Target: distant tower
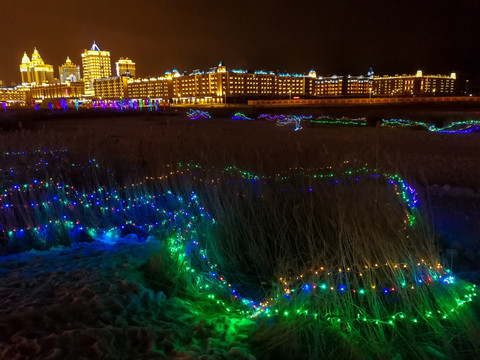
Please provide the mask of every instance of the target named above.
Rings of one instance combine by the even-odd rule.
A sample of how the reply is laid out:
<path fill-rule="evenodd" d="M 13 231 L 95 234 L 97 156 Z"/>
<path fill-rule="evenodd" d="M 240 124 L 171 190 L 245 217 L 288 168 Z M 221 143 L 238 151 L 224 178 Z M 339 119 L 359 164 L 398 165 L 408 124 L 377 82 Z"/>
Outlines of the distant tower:
<path fill-rule="evenodd" d="M 311 78 L 316 78 L 317 76 L 316 71 L 313 69 L 311 69 L 308 76 Z"/>
<path fill-rule="evenodd" d="M 132 77 L 134 78 L 136 75 L 136 64 L 131 60 L 127 58 L 120 58 L 116 63 L 116 70 L 117 76 L 121 76 Z"/>
<path fill-rule="evenodd" d="M 31 58 L 30 67 L 31 77 L 32 83 L 39 85 L 46 83 L 53 83 L 53 66 L 51 65 L 45 64 L 39 53 L 37 49 L 35 48 Z"/>
<path fill-rule="evenodd" d="M 29 67 L 30 63 L 30 60 L 26 52 L 24 52 L 24 55 L 21 62 L 20 66 L 20 70 L 21 74 L 22 84 L 26 85 L 31 83 L 31 76 Z"/>
<path fill-rule="evenodd" d="M 93 80 L 97 79 L 111 77 L 111 70 L 110 51 L 101 51 L 99 47 L 94 42 L 90 50 L 86 50 L 81 54 L 82 58 L 83 73 L 83 77 L 85 86 L 85 95 L 90 96 L 94 96 Z"/>
<path fill-rule="evenodd" d="M 35 48 L 30 61 L 25 52 L 20 65 L 20 70 L 23 84 L 33 84 L 40 85 L 46 83 L 53 83 L 53 66 L 51 65 L 45 64 L 39 53 L 37 49 Z"/>
<path fill-rule="evenodd" d="M 79 82 L 80 80 L 80 67 L 76 65 L 67 57 L 66 61 L 63 65 L 59 67 L 59 71 L 60 79 L 61 83 L 65 83 L 66 81 L 73 82 Z"/>

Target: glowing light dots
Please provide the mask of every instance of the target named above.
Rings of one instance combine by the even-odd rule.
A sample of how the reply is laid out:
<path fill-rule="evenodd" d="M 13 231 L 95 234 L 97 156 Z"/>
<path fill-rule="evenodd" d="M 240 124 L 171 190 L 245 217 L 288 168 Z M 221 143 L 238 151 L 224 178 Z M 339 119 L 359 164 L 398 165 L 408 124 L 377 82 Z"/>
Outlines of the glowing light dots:
<path fill-rule="evenodd" d="M 231 120 L 248 120 L 250 121 L 255 119 L 251 118 L 250 118 L 244 114 L 239 112 L 238 112 L 233 116 L 232 116 Z"/>
<path fill-rule="evenodd" d="M 444 127 L 438 127 L 433 124 L 418 121 L 414 121 L 401 119 L 382 119 L 379 125 L 385 127 L 402 128 L 423 129 L 427 130 L 431 132 L 442 133 L 463 133 L 480 132 L 480 120 L 475 120 L 457 121 L 450 124 Z"/>
<path fill-rule="evenodd" d="M 310 123 L 314 125 L 333 125 L 338 126 L 336 125 L 345 126 L 363 126 L 367 125 L 367 120 L 365 117 L 355 118 L 342 117 L 338 118 L 334 118 L 326 116 L 321 116 L 314 120 L 310 120 Z"/>
<path fill-rule="evenodd" d="M 158 192 L 153 190 L 159 178 L 147 178 L 137 184 L 121 187 L 112 181 L 110 186 L 100 186 L 91 192 L 81 192 L 73 186 L 53 179 L 39 180 L 35 178 L 27 183 L 14 183 L 12 174 L 11 184 L 0 192 L 0 237 L 7 238 L 9 243 L 32 241 L 54 245 L 59 233 L 64 234 L 72 240 L 87 236 L 112 242 L 116 237 L 131 232 L 146 237 L 158 230 L 166 236 L 163 240 L 171 261 L 176 270 L 174 276 L 187 278 L 194 293 L 232 312 L 254 319 L 274 317 L 304 317 L 337 325 L 342 324 L 353 326 L 358 323 L 392 326 L 397 322 L 425 323 L 431 320 L 442 321 L 455 316 L 458 310 L 477 296 L 476 287 L 456 280 L 454 276 L 438 262 L 428 263 L 422 259 L 406 259 L 403 263 L 385 261 L 368 263 L 366 258 L 356 265 L 322 264 L 302 274 L 281 276 L 263 300 L 244 296 L 209 255 L 202 240 L 207 229 L 216 226 L 216 221 L 205 208 L 195 192 L 177 195 L 170 191 Z M 339 173 L 325 172 L 292 171 L 290 175 L 284 173 L 269 177 L 253 174 L 231 165 L 221 171 L 241 181 L 266 181 L 283 182 L 293 176 L 307 176 L 312 182 L 327 186 L 345 182 L 358 182 L 367 178 L 383 179 L 392 189 L 405 209 L 408 227 L 412 225 L 418 201 L 415 189 L 396 174 L 384 174 L 364 168 Z M 200 178 L 200 173 L 208 171 L 196 164 L 178 164 L 178 172 L 171 171 L 161 179 L 165 180 L 176 174 L 186 175 L 190 172 Z M 428 299 L 428 303 L 402 307 L 402 298 Z M 372 276 L 383 271 L 389 275 L 384 279 Z M 12 152 L 7 156 L 25 156 L 28 152 Z M 96 161 L 92 159 L 88 164 L 97 169 Z M 38 150 L 35 154 L 43 155 L 46 150 Z M 51 155 L 57 155 L 66 150 L 59 150 Z"/>
<path fill-rule="evenodd" d="M 278 115 L 262 114 L 257 117 L 261 120 L 274 121 L 276 122 L 277 126 L 281 126 L 294 125 L 294 131 L 302 130 L 302 121 L 312 119 L 312 116 L 308 115 L 284 115 L 282 114 Z"/>
<path fill-rule="evenodd" d="M 211 115 L 208 112 L 199 110 L 191 109 L 189 109 L 186 114 L 188 118 L 192 120 L 203 119 L 211 119 Z"/>

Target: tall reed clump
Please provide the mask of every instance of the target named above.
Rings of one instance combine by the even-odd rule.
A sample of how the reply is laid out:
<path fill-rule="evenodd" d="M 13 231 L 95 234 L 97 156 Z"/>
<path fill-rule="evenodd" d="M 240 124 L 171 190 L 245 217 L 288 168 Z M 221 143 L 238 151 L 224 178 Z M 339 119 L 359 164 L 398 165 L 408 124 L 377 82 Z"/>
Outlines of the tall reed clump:
<path fill-rule="evenodd" d="M 205 168 L 190 164 L 166 166 L 162 175 L 149 178 L 139 170 L 133 175 L 127 173 L 115 174 L 86 155 L 39 151 L 24 159 L 21 154 L 3 156 L 2 168 L 14 171 L 4 172 L 1 219 L 3 239 L 2 252 L 22 251 L 31 248 L 47 249 L 53 246 L 67 246 L 83 237 L 113 238 L 135 232 L 142 238 L 155 233 L 165 244 L 164 253 L 151 260 L 149 274 L 169 277 L 173 295 L 188 298 L 199 312 L 228 315 L 254 320 L 257 324 L 248 341 L 261 359 L 376 358 L 467 358 L 479 350 L 477 314 L 469 303 L 476 296 L 475 287 L 456 279 L 442 264 L 435 238 L 417 206 L 414 190 L 397 176 L 346 164 L 335 169 L 297 169 L 275 174 L 253 174 L 233 166 L 226 168 Z M 156 269 L 154 261 L 166 263 Z"/>
<path fill-rule="evenodd" d="M 194 176 L 198 193 L 218 223 L 202 240 L 219 273 L 231 282 L 240 298 L 255 299 L 249 315 L 259 323 L 250 340 L 261 359 L 374 358 L 462 358 L 474 356 L 480 345 L 475 333 L 478 328 L 477 315 L 469 304 L 476 295 L 476 288 L 455 278 L 442 264 L 435 238 L 427 222 L 409 197 L 409 186 L 400 180 L 394 183 L 388 175 L 375 172 L 370 176 L 362 169 L 314 172 L 297 169 L 291 172 L 260 177 L 231 169 L 200 175 L 197 171 Z M 182 182 L 188 181 L 183 173 Z"/>

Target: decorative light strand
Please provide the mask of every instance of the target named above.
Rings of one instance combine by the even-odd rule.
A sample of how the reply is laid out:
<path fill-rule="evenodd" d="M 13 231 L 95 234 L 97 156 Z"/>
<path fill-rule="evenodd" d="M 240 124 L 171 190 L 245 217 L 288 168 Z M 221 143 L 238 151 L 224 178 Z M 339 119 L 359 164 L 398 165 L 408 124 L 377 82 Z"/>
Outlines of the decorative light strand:
<path fill-rule="evenodd" d="M 366 126 L 367 124 L 367 120 L 365 117 L 355 118 L 342 117 L 338 118 L 334 118 L 327 116 L 320 116 L 319 118 L 310 120 L 310 123 L 316 125 L 330 125 L 339 126 L 337 125 L 346 126 Z"/>
<path fill-rule="evenodd" d="M 248 120 L 250 121 L 255 119 L 249 117 L 242 113 L 238 112 L 233 116 L 232 116 L 231 120 Z"/>
<path fill-rule="evenodd" d="M 188 118 L 192 120 L 203 119 L 211 119 L 211 115 L 208 112 L 199 110 L 189 109 L 186 114 Z"/>
<path fill-rule="evenodd" d="M 364 322 L 391 325 L 398 321 L 425 322 L 430 320 L 442 321 L 456 315 L 457 310 L 472 300 L 477 294 L 475 285 L 458 285 L 453 276 L 438 263 L 431 265 L 421 260 L 413 268 L 405 263 L 385 263 L 385 267 L 397 274 L 396 279 L 405 279 L 405 283 L 390 284 L 364 283 L 364 288 L 334 280 L 337 274 L 354 276 L 358 279 L 363 277 L 357 269 L 354 274 L 353 267 L 329 268 L 322 266 L 312 270 L 308 276 L 304 274 L 280 278 L 281 292 L 273 293 L 261 302 L 242 296 L 228 280 L 200 244 L 199 228 L 215 226 L 216 222 L 201 204 L 197 195 L 193 192 L 186 198 L 174 195 L 169 191 L 160 194 L 147 189 L 155 188 L 155 178 L 147 178 L 143 182 L 122 187 L 100 187 L 89 193 L 80 192 L 72 185 L 50 181 L 35 181 L 21 186 L 14 185 L 4 190 L 0 200 L 0 214 L 2 227 L 0 231 L 10 242 L 21 241 L 28 237 L 45 241 L 66 233 L 72 239 L 82 233 L 98 238 L 116 238 L 123 230 L 136 231 L 145 236 L 157 230 L 172 234 L 167 237 L 166 244 L 172 260 L 178 267 L 181 275 L 189 277 L 196 293 L 222 306 L 228 311 L 234 311 L 251 318 L 279 316 L 287 317 L 300 316 L 336 324 Z M 430 307 L 425 310 L 409 311 L 395 311 L 390 315 L 386 315 L 387 308 L 372 313 L 366 308 L 357 307 L 354 315 L 320 307 L 323 301 L 344 302 L 349 303 L 353 296 L 366 296 L 374 291 L 379 293 L 381 302 L 387 304 L 395 300 L 391 296 L 428 286 L 428 291 L 444 292 L 445 304 L 434 310 Z M 357 170 L 347 170 L 339 177 L 332 173 L 308 175 L 313 179 L 325 181 L 329 184 L 336 184 L 342 181 L 359 181 L 366 177 L 384 178 L 393 188 L 402 203 L 412 212 L 418 203 L 415 190 L 397 175 L 381 174 L 364 168 Z M 223 169 L 226 174 L 254 182 L 267 178 L 231 166 Z M 185 172 L 203 170 L 198 164 L 180 164 L 178 172 L 171 171 L 166 177 Z M 283 181 L 296 175 L 283 173 L 269 178 Z M 380 265 L 367 265 L 363 272 L 377 271 Z M 23 219 L 29 223 L 25 226 L 13 225 Z M 302 177 L 309 172 L 301 170 Z M 19 192 L 31 196 L 18 196 Z"/>
<path fill-rule="evenodd" d="M 277 126 L 284 126 L 292 124 L 294 125 L 294 131 L 302 130 L 302 121 L 312 119 L 312 116 L 300 115 L 285 115 L 281 114 L 279 115 L 261 114 L 258 118 L 262 120 L 272 121 L 276 121 Z"/>
<path fill-rule="evenodd" d="M 480 132 L 480 120 L 472 120 L 452 122 L 452 123 L 444 127 L 438 127 L 433 124 L 417 121 L 408 120 L 400 119 L 382 119 L 380 126 L 388 127 L 419 128 L 423 128 L 431 132 L 444 133 L 463 133 Z"/>

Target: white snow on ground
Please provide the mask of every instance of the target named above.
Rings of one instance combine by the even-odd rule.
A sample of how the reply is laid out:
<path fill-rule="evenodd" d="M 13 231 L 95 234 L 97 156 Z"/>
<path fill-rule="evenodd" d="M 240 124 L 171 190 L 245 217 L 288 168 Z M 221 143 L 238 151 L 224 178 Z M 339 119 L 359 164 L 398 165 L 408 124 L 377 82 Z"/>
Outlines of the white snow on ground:
<path fill-rule="evenodd" d="M 246 337 L 247 324 L 226 318 L 202 319 L 192 311 L 189 303 L 177 297 L 168 298 L 162 291 L 156 292 L 144 286 L 142 268 L 147 258 L 161 249 L 161 242 L 153 239 L 141 243 L 134 234 L 113 244 L 99 241 L 75 244 L 71 249 L 55 249 L 44 252 L 32 251 L 0 258 L 0 359 L 193 359 L 253 359 L 243 341 Z"/>

